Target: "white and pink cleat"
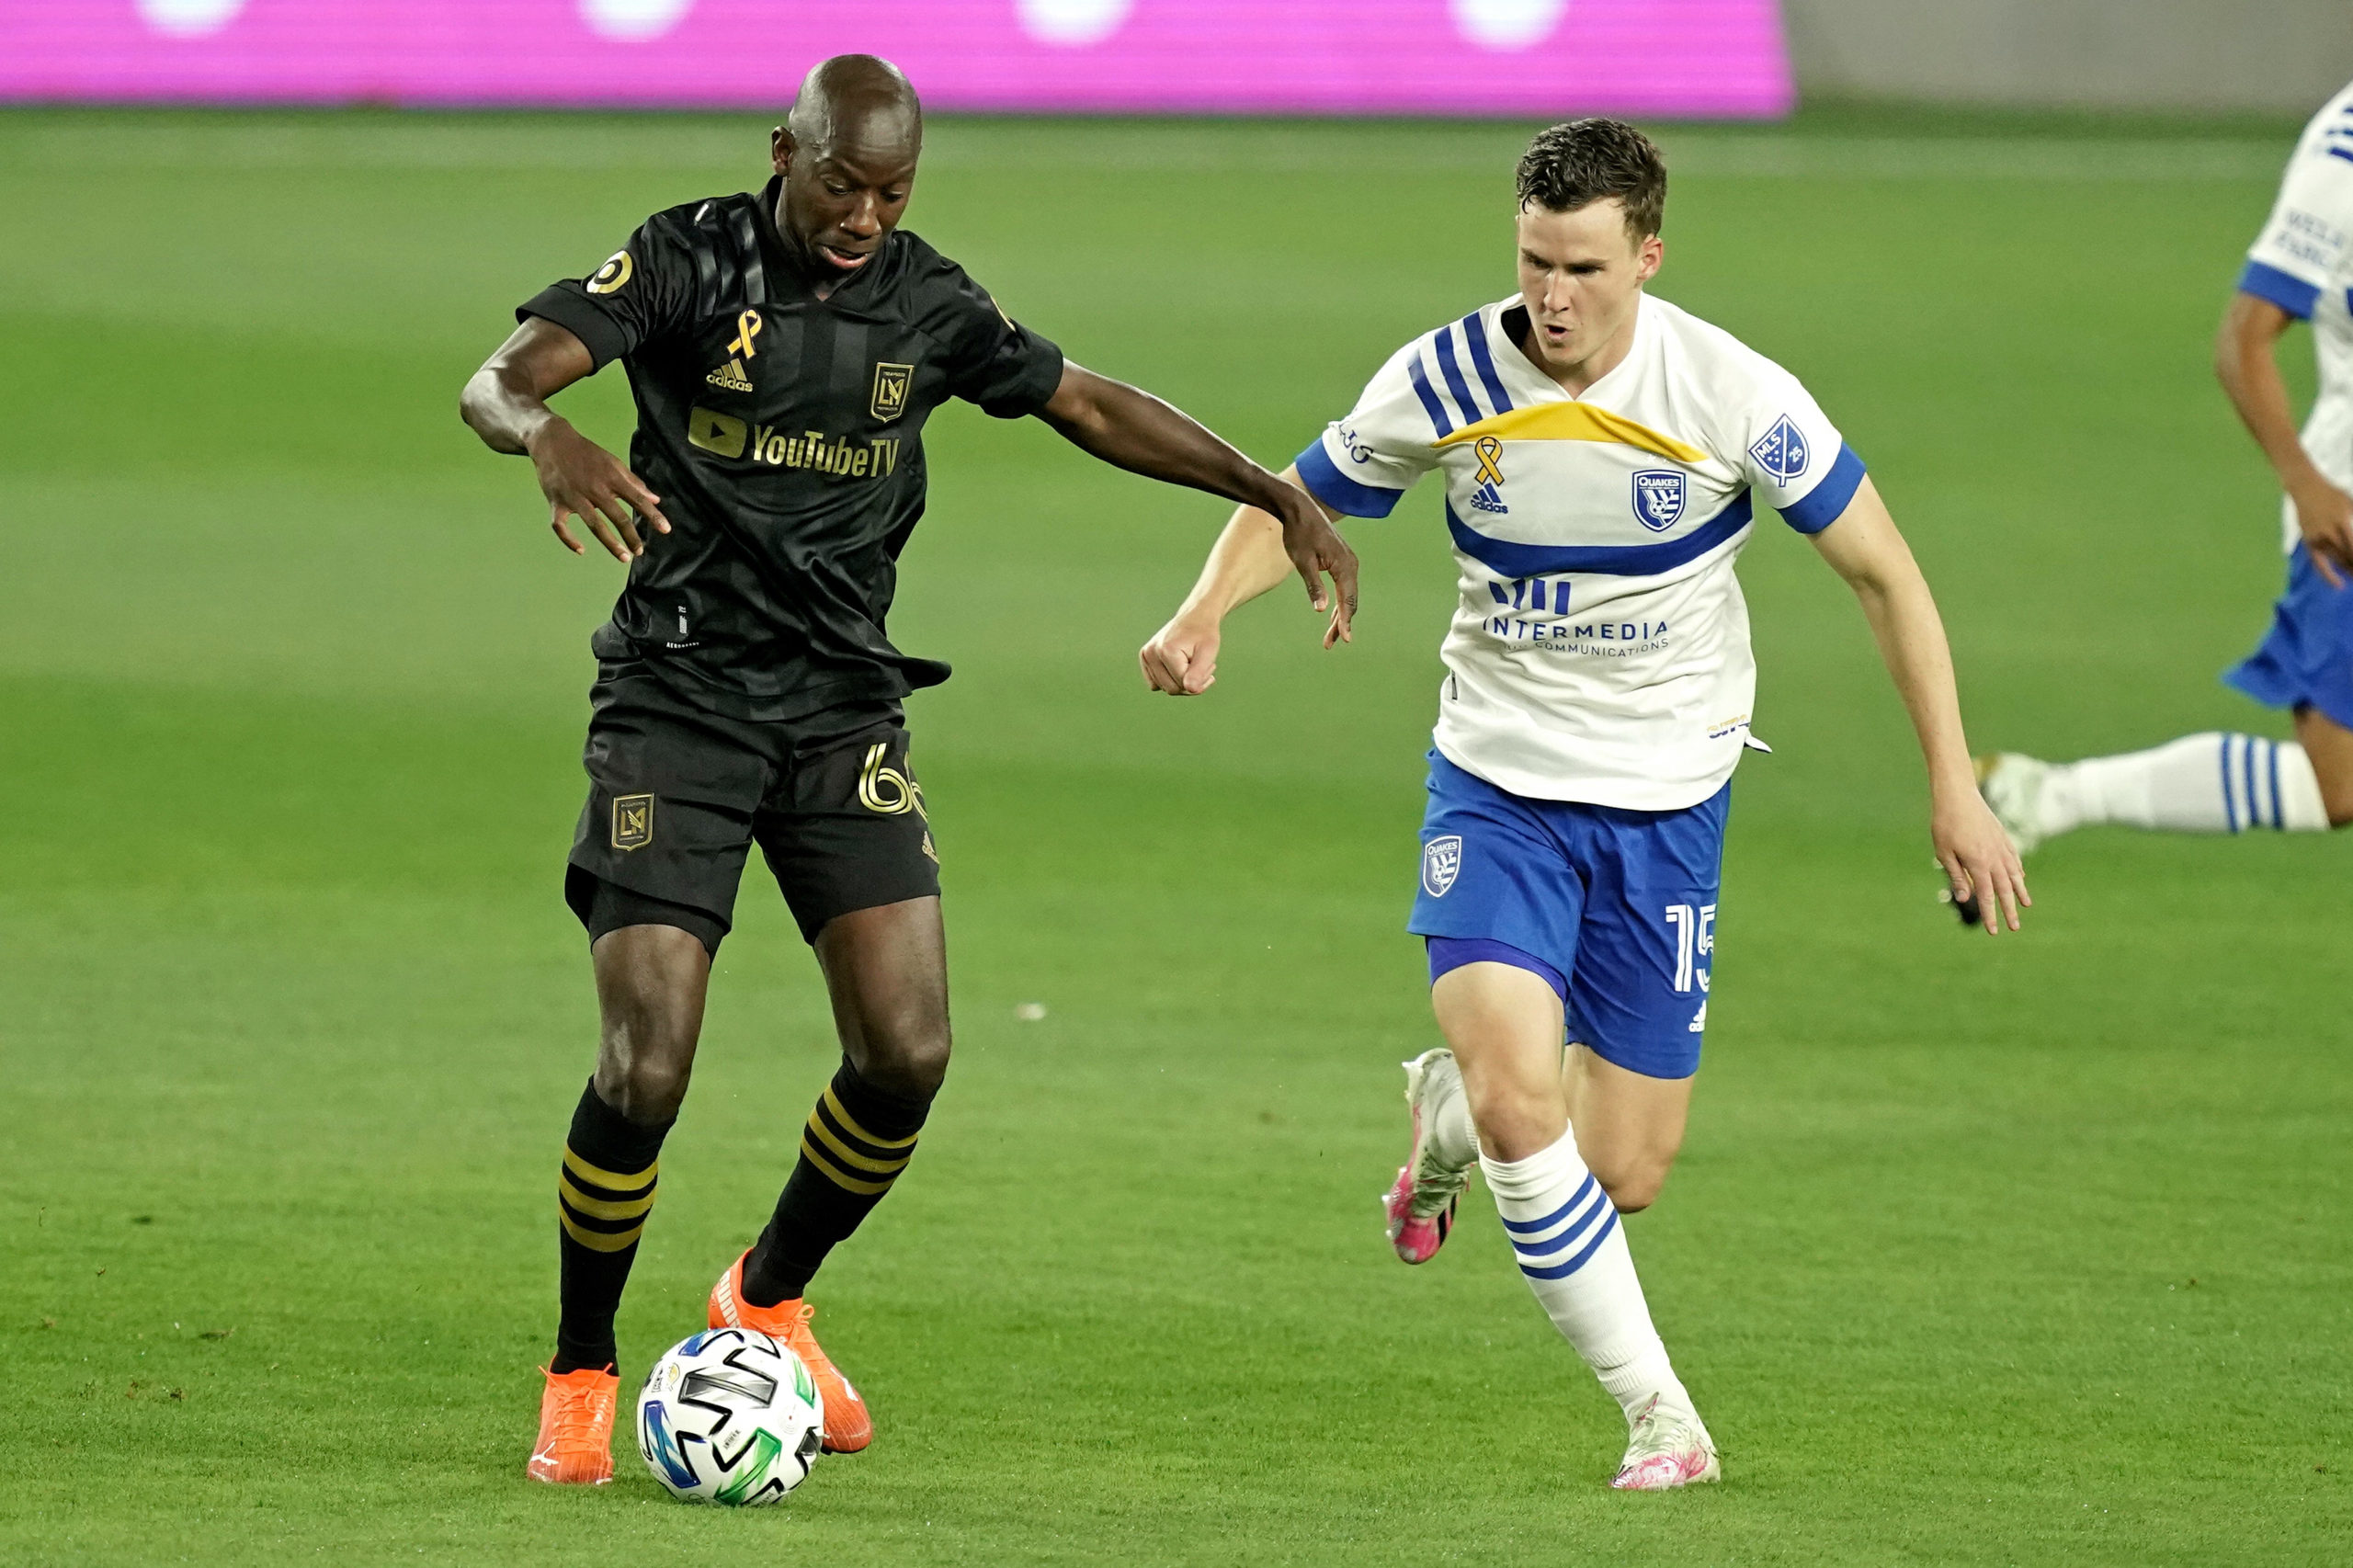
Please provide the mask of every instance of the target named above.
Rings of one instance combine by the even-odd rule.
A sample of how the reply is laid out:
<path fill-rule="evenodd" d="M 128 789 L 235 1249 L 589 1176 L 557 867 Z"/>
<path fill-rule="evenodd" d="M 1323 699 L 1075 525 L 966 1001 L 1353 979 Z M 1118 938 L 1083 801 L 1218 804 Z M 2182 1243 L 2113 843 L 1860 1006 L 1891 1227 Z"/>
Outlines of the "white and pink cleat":
<path fill-rule="evenodd" d="M 1449 1234 L 1460 1195 L 1467 1184 L 1470 1165 L 1450 1165 L 1437 1156 L 1431 1135 L 1440 1106 L 1463 1094 L 1460 1072 L 1449 1051 L 1437 1047 L 1403 1064 L 1407 1077 L 1405 1096 L 1412 1121 L 1412 1142 L 1408 1160 L 1382 1200 L 1388 1236 L 1400 1259 L 1408 1264 L 1420 1264 L 1434 1256 Z"/>
<path fill-rule="evenodd" d="M 1616 1489 L 1655 1491 L 1721 1481 L 1721 1467 L 1710 1436 L 1695 1412 L 1660 1408 L 1659 1396 L 1654 1395 L 1633 1417 L 1628 1449 L 1611 1485 Z"/>

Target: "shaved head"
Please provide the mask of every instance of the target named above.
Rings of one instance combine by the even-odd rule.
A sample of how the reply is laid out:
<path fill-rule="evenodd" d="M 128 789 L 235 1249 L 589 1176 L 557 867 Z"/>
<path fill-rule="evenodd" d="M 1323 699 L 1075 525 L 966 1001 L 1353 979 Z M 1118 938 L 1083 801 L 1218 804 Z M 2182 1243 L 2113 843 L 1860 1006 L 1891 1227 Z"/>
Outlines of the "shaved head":
<path fill-rule="evenodd" d="M 820 274 L 819 297 L 868 263 L 881 249 L 900 220 L 912 188 L 922 143 L 921 110 L 915 93 L 904 74 L 886 61 L 866 54 L 843 54 L 822 62 L 806 75 L 785 122 L 772 131 L 772 161 L 781 184 L 775 214 L 778 228 Z"/>
<path fill-rule="evenodd" d="M 805 76 L 785 123 L 795 143 L 820 156 L 852 149 L 919 151 L 922 135 L 921 109 L 916 95 L 905 75 L 889 62 L 867 54 L 844 54 L 823 61 Z"/>

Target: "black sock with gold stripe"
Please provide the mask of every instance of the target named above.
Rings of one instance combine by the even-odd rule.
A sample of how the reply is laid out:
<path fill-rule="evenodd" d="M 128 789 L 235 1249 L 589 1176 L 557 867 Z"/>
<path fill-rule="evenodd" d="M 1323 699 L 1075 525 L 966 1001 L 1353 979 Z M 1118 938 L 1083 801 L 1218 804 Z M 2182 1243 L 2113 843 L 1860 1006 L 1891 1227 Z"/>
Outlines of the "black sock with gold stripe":
<path fill-rule="evenodd" d="M 655 1194 L 659 1152 L 671 1123 L 650 1128 L 630 1121 L 598 1096 L 592 1078 L 576 1107 L 559 1173 L 561 1312 L 552 1372 L 612 1366 L 617 1360 L 614 1328 L 615 1314 Z"/>
<path fill-rule="evenodd" d="M 743 1295 L 747 1303 L 763 1308 L 800 1296 L 831 1248 L 851 1233 L 885 1194 L 912 1157 L 930 1104 L 881 1090 L 862 1078 L 846 1060 L 818 1101 L 803 1129 L 799 1157 L 768 1224 L 744 1265 Z"/>

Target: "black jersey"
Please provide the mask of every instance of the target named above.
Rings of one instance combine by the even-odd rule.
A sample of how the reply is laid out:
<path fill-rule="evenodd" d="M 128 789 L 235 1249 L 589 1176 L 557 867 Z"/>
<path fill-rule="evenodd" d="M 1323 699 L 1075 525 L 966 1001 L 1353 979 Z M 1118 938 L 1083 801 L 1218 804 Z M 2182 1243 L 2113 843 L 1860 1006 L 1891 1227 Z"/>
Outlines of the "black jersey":
<path fill-rule="evenodd" d="M 617 358 L 626 364 L 639 415 L 630 464 L 659 497 L 672 533 L 649 530 L 610 619 L 591 641 L 602 659 L 640 658 L 686 698 L 736 719 L 792 720 L 839 704 L 893 699 L 948 678 L 948 665 L 900 653 L 884 634 L 900 554 L 926 504 L 922 427 L 930 410 L 956 396 L 1005 418 L 1036 413 L 1058 387 L 1063 361 L 1055 345 L 1011 323 L 975 282 L 913 233 L 894 231 L 870 259 L 821 301 L 773 223 L 779 181 L 763 190 L 683 205 L 654 215 L 593 276 L 551 286 L 517 310 L 562 324 L 582 339 L 599 368 Z"/>

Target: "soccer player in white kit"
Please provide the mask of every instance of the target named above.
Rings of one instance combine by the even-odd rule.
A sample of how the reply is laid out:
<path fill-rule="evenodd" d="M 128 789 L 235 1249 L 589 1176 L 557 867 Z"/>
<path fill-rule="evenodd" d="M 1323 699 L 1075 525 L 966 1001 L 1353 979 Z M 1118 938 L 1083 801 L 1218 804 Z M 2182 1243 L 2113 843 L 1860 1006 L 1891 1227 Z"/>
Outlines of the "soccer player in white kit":
<path fill-rule="evenodd" d="M 2265 640 L 2223 679 L 2256 700 L 2293 714 L 2295 743 L 2218 731 L 2193 734 L 2145 751 L 2054 765 L 2013 753 L 1980 760 L 1984 791 L 2023 853 L 2077 826 L 2108 824 L 2191 833 L 2318 832 L 2353 823 L 2353 86 L 2347 86 L 2309 122 L 2289 163 L 2276 203 L 2246 261 L 2216 340 L 2216 374 L 2282 483 L 2282 547 L 2288 557 L 2287 585 Z M 2275 355 L 2279 337 L 2298 320 L 2310 322 L 2319 366 L 2319 393 L 2299 437 Z"/>
<path fill-rule="evenodd" d="M 1622 1407 L 1631 1437 L 1613 1485 L 1651 1491 L 1718 1479 L 1715 1449 L 1653 1324 L 1618 1217 L 1654 1201 L 1680 1144 L 1704 1029 L 1728 781 L 1749 740 L 1755 670 L 1734 563 L 1760 501 L 1809 540 L 1856 591 L 1919 736 L 1931 783 L 1931 838 L 1958 897 L 1979 896 L 1989 932 L 2029 902 L 2018 859 L 1974 786 L 1943 629 L 1928 589 L 1857 457 L 1793 377 L 1718 329 L 1643 291 L 1661 264 L 1665 173 L 1654 146 L 1623 122 L 1586 119 L 1537 136 L 1518 169 L 1518 291 L 1406 345 L 1290 472 L 1331 514 L 1380 518 L 1422 474 L 1440 473 L 1461 595 L 1447 641 L 1413 930 L 1427 938 L 1436 1017 L 1449 1046 L 1407 1064 L 1414 1145 L 1387 1204 L 1391 1242 L 1409 1263 L 1435 1254 L 1472 1164 L 1482 1167 L 1519 1265 L 1544 1310 Z M 1238 509 L 1178 614 L 1141 651 L 1149 684 L 1170 695 L 1199 695 L 1211 685 L 1222 617 L 1290 573 L 1273 517 Z M 1326 646 L 1351 634 L 1344 606 L 1325 631 Z"/>

